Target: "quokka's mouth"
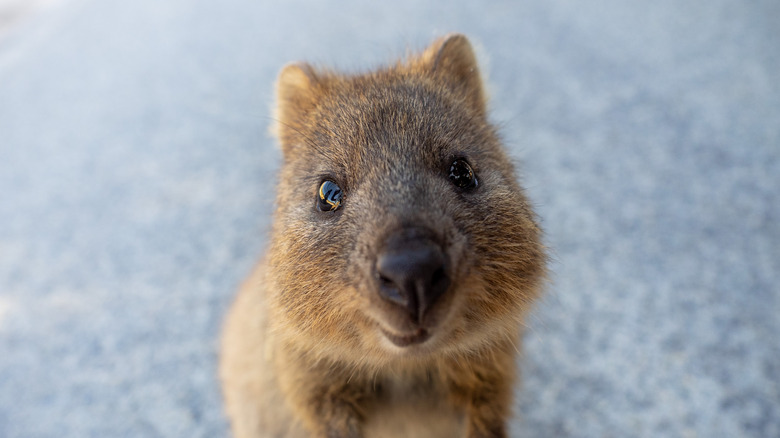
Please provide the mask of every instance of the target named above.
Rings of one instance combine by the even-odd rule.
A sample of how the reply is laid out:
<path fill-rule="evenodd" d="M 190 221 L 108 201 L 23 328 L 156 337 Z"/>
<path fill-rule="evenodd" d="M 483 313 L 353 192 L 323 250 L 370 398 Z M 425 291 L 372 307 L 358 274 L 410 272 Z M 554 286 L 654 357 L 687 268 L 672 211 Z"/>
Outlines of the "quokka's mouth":
<path fill-rule="evenodd" d="M 420 328 L 414 333 L 410 335 L 398 335 L 392 334 L 385 330 L 381 329 L 382 333 L 394 344 L 399 347 L 407 347 L 413 345 L 422 344 L 430 338 L 430 334 L 427 330 Z"/>

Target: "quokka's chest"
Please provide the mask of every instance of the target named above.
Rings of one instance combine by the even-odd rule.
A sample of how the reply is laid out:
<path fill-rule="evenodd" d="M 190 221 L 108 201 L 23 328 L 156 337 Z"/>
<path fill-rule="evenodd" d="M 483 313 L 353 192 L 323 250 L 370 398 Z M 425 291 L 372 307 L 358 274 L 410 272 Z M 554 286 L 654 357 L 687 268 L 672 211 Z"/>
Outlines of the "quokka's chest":
<path fill-rule="evenodd" d="M 366 416 L 363 430 L 366 438 L 456 438 L 465 436 L 465 422 L 462 410 L 453 405 L 445 391 L 428 381 L 415 379 L 391 378 L 378 383 L 373 398 L 366 403 Z"/>

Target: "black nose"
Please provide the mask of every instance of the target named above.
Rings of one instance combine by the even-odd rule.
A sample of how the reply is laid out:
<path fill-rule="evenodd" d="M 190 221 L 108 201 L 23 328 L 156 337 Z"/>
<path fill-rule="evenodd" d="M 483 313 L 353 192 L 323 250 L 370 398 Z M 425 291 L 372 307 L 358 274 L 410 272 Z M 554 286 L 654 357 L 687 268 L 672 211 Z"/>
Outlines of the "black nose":
<path fill-rule="evenodd" d="M 390 236 L 387 240 L 383 250 L 377 255 L 376 272 L 379 282 L 379 295 L 386 300 L 406 309 L 414 322 L 420 323 L 439 297 L 446 291 L 450 284 L 445 257 L 440 246 L 428 238 L 421 237 L 419 232 L 412 232 L 406 230 Z"/>

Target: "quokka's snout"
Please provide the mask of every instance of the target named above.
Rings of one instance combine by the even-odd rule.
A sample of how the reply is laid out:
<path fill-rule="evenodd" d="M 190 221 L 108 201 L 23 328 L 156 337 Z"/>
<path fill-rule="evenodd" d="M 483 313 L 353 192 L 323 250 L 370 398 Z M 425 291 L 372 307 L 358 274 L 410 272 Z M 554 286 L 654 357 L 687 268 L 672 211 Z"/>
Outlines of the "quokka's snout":
<path fill-rule="evenodd" d="M 423 342 L 425 334 L 432 324 L 430 316 L 440 297 L 449 291 L 451 283 L 451 263 L 446 256 L 446 252 L 436 240 L 431 231 L 418 227 L 409 227 L 397 231 L 387 236 L 380 248 L 375 262 L 376 292 L 380 297 L 407 317 L 414 341 Z M 406 343 L 393 336 L 390 340 L 400 346 Z"/>

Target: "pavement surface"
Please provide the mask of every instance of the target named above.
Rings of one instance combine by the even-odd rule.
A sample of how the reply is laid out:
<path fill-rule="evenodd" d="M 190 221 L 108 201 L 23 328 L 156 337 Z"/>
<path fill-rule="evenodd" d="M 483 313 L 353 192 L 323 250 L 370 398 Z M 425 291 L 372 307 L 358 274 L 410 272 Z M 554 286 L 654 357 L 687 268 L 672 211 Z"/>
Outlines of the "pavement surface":
<path fill-rule="evenodd" d="M 273 78 L 286 61 L 307 60 L 353 71 L 391 60 L 452 30 L 468 34 L 477 48 L 492 93 L 491 109 L 541 216 L 553 254 L 553 280 L 530 320 L 523 361 L 524 385 L 516 403 L 521 418 L 512 424 L 513 437 L 780 437 L 780 4 L 775 0 L 574 1 L 550 0 L 433 3 L 404 0 L 389 3 L 294 1 L 279 2 L 180 0 L 63 0 L 16 15 L 0 34 L 0 437 L 216 437 L 228 435 L 215 374 L 218 328 L 235 289 L 266 243 L 279 152 L 268 134 Z"/>

